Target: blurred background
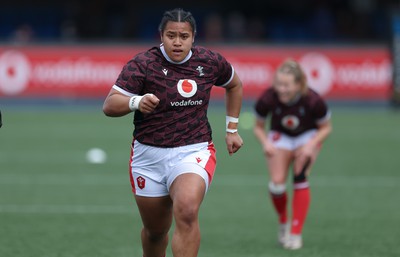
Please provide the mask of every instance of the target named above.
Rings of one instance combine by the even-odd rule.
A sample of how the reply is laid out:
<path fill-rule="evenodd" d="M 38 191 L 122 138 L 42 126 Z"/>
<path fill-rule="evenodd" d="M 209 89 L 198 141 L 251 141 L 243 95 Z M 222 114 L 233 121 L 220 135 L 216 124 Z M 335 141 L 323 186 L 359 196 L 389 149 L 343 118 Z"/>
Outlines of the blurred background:
<path fill-rule="evenodd" d="M 400 256 L 398 223 L 400 215 L 399 166 L 400 122 L 398 109 L 400 98 L 400 0 L 276 0 L 216 1 L 152 0 L 136 1 L 110 0 L 85 1 L 71 0 L 1 0 L 0 5 L 0 106 L 3 122 L 0 133 L 0 256 L 26 257 L 37 256 L 76 257 L 142 256 L 140 238 L 141 220 L 132 196 L 128 173 L 128 164 L 133 128 L 131 114 L 114 120 L 102 114 L 103 101 L 126 62 L 136 54 L 159 44 L 158 26 L 164 11 L 178 7 L 191 11 L 196 19 L 199 30 L 194 44 L 204 45 L 223 54 L 232 64 L 243 82 L 244 103 L 240 119 L 240 132 L 246 146 L 233 157 L 225 152 L 225 110 L 222 104 L 224 90 L 213 89 L 209 117 L 218 154 L 217 172 L 201 210 L 202 242 L 200 256 L 207 257 L 279 256 L 290 257 L 293 253 L 284 251 L 276 245 L 276 216 L 268 199 L 268 178 L 263 152 L 252 131 L 254 122 L 253 105 L 256 98 L 271 84 L 276 67 L 287 58 L 293 58 L 300 62 L 307 76 L 309 84 L 326 99 L 332 111 L 333 133 L 328 139 L 310 177 L 313 193 L 313 200 L 304 234 L 305 246 L 296 257 L 353 257 Z M 173 256 L 169 247 L 167 256 Z"/>
<path fill-rule="evenodd" d="M 252 0 L 236 3 L 224 0 L 220 1 L 207 0 L 191 2 L 181 0 L 165 1 L 158 0 L 148 1 L 103 0 L 95 1 L 62 1 L 40 0 L 36 1 L 14 0 L 2 0 L 0 6 L 0 40 L 4 42 L 49 42 L 81 42 L 97 40 L 101 42 L 114 41 L 149 41 L 158 40 L 157 26 L 163 11 L 177 7 L 182 7 L 192 12 L 196 17 L 198 24 L 198 40 L 203 40 L 229 43 L 248 42 L 263 43 L 267 42 L 292 43 L 387 43 L 390 37 L 390 18 L 393 12 L 400 6 L 397 0 L 306 0 L 302 1 L 280 0 L 262 1 Z"/>
<path fill-rule="evenodd" d="M 166 10 L 178 7 L 186 8 L 194 14 L 198 23 L 198 39 L 228 43 L 248 42 L 313 43 L 386 43 L 390 37 L 390 21 L 392 13 L 400 6 L 397 0 L 306 0 L 302 1 L 284 0 L 258 1 L 252 0 L 236 3 L 229 1 L 217 1 L 207 0 L 191 2 L 181 0 L 167 1 L 154 0 L 145 1 L 104 0 L 94 1 L 57 1 L 45 0 L 31 1 L 19 0 L 11 1 L 7 0 L 1 2 L 0 17 L 0 41 L 7 42 L 31 41 L 36 42 L 81 42 L 99 40 L 103 42 L 108 41 L 138 41 L 158 40 L 157 27 L 162 13 Z"/>
<path fill-rule="evenodd" d="M 197 35 L 195 43 L 209 46 L 223 54 L 235 67 L 245 85 L 245 99 L 253 99 L 259 95 L 261 90 L 271 84 L 275 68 L 286 58 L 293 58 L 301 62 L 307 74 L 310 85 L 329 100 L 340 100 L 348 102 L 381 102 L 398 104 L 400 97 L 400 80 L 397 55 L 400 35 L 399 0 L 307 0 L 301 1 L 279 0 L 263 1 L 249 0 L 239 3 L 207 0 L 195 2 L 181 1 L 135 1 L 113 0 L 85 1 L 43 1 L 5 0 L 0 3 L 0 99 L 4 100 L 24 98 L 51 98 L 64 99 L 103 98 L 115 80 L 124 64 L 135 54 L 159 43 L 158 26 L 164 11 L 178 7 L 191 11 L 197 20 Z M 216 89 L 212 97 L 220 98 L 224 95 Z M 93 87 L 99 90 L 93 93 Z"/>

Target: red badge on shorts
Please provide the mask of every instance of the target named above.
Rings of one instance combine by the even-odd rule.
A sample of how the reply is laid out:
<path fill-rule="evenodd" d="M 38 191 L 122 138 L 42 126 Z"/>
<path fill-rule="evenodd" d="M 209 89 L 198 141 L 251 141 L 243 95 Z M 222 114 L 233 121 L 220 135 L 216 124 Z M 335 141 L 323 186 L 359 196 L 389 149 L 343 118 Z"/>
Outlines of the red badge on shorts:
<path fill-rule="evenodd" d="M 274 134 L 273 132 L 272 139 L 274 142 L 279 140 L 281 136 L 281 134 L 277 132 L 275 132 Z"/>
<path fill-rule="evenodd" d="M 137 184 L 140 189 L 143 189 L 145 186 L 145 179 L 143 177 L 139 176 L 137 179 Z"/>

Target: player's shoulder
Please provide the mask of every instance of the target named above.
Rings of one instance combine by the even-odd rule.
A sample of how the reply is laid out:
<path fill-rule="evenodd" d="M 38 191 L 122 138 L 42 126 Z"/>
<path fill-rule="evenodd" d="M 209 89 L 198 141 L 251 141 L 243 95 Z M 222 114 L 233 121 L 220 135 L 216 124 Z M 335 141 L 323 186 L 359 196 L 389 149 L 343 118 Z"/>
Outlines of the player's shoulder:
<path fill-rule="evenodd" d="M 195 46 L 192 46 L 192 51 L 199 54 L 210 53 L 211 53 L 211 54 L 215 52 L 209 48 L 208 48 L 204 46 L 197 45 L 193 45 Z"/>
<path fill-rule="evenodd" d="M 198 58 L 202 58 L 206 57 L 209 58 L 216 60 L 223 58 L 221 54 L 218 52 L 209 48 L 203 46 L 199 46 L 197 45 L 192 47 L 192 53 L 193 51 L 194 55 L 200 57 Z"/>
<path fill-rule="evenodd" d="M 273 99 L 277 99 L 277 95 L 275 90 L 274 90 L 273 86 L 271 86 L 265 89 L 264 90 L 262 94 L 262 97 L 267 98 L 271 100 Z"/>
<path fill-rule="evenodd" d="M 313 89 L 309 87 L 307 91 L 306 97 L 310 99 L 311 100 L 323 100 L 322 96 L 316 91 Z"/>
<path fill-rule="evenodd" d="M 270 87 L 265 88 L 259 96 L 254 105 L 254 108 L 257 114 L 263 117 L 267 115 L 268 112 L 276 108 L 279 104 L 278 98 L 277 97 L 275 91 L 272 86 L 268 86 Z"/>
<path fill-rule="evenodd" d="M 277 104 L 277 95 L 275 91 L 272 86 L 265 88 L 264 90 L 261 94 L 258 100 L 259 102 L 264 104 L 265 105 L 273 105 Z"/>
<path fill-rule="evenodd" d="M 136 69 L 137 68 L 141 69 L 142 70 L 146 69 L 150 64 L 156 62 L 160 63 L 161 61 L 161 52 L 157 47 L 153 47 L 149 49 L 138 53 L 137 53 L 126 63 L 125 67 L 129 70 L 131 71 Z"/>
<path fill-rule="evenodd" d="M 311 106 L 313 106 L 323 103 L 321 104 L 325 104 L 325 100 L 324 99 L 318 92 L 311 88 L 308 88 L 308 90 L 305 98 L 306 102 Z"/>
<path fill-rule="evenodd" d="M 310 87 L 308 87 L 308 91 L 307 89 L 309 95 L 316 96 L 320 96 L 320 95 L 317 91 Z"/>
<path fill-rule="evenodd" d="M 144 64 L 151 62 L 158 61 L 161 57 L 161 52 L 158 47 L 153 47 L 149 49 L 138 53 L 134 56 L 132 58 L 130 61 L 130 62 L 134 62 Z"/>

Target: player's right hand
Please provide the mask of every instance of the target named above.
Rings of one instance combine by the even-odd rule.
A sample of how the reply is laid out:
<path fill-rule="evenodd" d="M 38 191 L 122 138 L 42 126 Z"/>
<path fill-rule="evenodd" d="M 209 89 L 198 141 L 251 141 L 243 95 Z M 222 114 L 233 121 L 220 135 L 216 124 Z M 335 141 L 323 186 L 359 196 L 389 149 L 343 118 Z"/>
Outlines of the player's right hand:
<path fill-rule="evenodd" d="M 145 94 L 141 100 L 139 104 L 139 111 L 141 111 L 143 113 L 149 113 L 153 112 L 158 105 L 160 101 L 154 94 Z"/>

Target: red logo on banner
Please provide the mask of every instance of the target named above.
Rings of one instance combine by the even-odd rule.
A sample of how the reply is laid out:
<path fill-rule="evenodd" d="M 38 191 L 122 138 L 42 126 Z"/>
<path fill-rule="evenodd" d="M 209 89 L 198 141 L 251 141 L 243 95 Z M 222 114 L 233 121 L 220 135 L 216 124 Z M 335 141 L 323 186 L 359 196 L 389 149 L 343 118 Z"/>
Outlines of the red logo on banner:
<path fill-rule="evenodd" d="M 146 182 L 144 178 L 140 176 L 137 178 L 137 184 L 140 189 L 143 189 L 145 186 L 145 182 Z"/>

